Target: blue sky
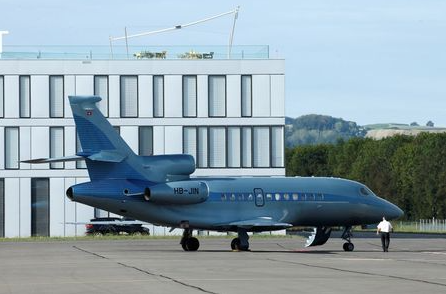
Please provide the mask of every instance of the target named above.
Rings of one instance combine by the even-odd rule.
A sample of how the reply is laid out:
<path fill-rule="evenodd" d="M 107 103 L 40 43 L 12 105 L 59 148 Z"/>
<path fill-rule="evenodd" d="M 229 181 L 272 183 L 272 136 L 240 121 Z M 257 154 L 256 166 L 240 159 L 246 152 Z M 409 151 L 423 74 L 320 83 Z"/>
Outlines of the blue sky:
<path fill-rule="evenodd" d="M 446 126 L 446 0 L 352 0 L 236 1 L 166 0 L 162 1 L 136 0 L 121 1 L 113 0 L 80 0 L 67 2 L 54 0 L 30 1 L 0 0 L 0 30 L 9 30 L 11 34 L 4 38 L 4 45 L 89 45 L 108 45 L 108 35 L 123 35 L 124 26 L 132 33 L 169 27 L 176 24 L 185 23 L 230 10 L 237 6 L 241 7 L 234 40 L 235 45 L 265 44 L 270 46 L 270 57 L 286 58 L 286 115 L 294 117 L 310 113 L 327 114 L 364 124 L 383 122 L 409 123 L 413 121 L 423 124 L 432 119 L 438 126 Z M 132 44 L 161 45 L 227 45 L 232 18 L 228 17 L 186 30 L 132 40 Z"/>

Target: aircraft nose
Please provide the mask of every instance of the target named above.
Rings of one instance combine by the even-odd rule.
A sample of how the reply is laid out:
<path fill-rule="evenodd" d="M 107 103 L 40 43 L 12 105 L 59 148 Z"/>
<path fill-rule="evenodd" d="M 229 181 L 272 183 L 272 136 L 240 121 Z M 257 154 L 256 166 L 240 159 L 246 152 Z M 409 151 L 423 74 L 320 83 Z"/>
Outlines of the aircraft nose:
<path fill-rule="evenodd" d="M 386 218 L 390 220 L 392 219 L 396 219 L 404 215 L 404 212 L 397 206 L 391 203 L 388 203 L 385 213 Z"/>

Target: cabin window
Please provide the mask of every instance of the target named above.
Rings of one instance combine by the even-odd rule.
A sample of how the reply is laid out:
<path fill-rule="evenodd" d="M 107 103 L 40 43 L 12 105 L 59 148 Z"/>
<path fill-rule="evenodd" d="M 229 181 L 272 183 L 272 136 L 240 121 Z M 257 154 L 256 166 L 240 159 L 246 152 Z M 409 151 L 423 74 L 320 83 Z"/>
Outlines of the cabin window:
<path fill-rule="evenodd" d="M 275 196 L 276 201 L 280 201 L 281 199 L 281 195 L 278 193 L 276 193 Z"/>
<path fill-rule="evenodd" d="M 289 194 L 287 193 L 286 192 L 283 196 L 284 200 L 288 201 L 290 198 Z"/>
<path fill-rule="evenodd" d="M 226 194 L 221 194 L 221 199 L 222 201 L 226 201 L 227 199 L 227 198 Z"/>
<path fill-rule="evenodd" d="M 318 201 L 322 201 L 323 199 L 323 194 L 319 193 L 317 193 L 316 196 L 316 200 Z"/>
<path fill-rule="evenodd" d="M 251 201 L 253 200 L 253 194 L 249 194 L 248 196 L 248 200 Z"/>
<path fill-rule="evenodd" d="M 296 201 L 298 200 L 298 194 L 297 193 L 293 193 L 292 196 L 293 200 Z"/>
<path fill-rule="evenodd" d="M 231 194 L 230 200 L 233 201 L 235 201 L 236 197 L 235 198 L 235 194 Z"/>
<path fill-rule="evenodd" d="M 311 193 L 307 194 L 307 196 L 308 199 L 306 200 L 313 201 L 315 200 L 315 194 L 314 193 Z"/>
<path fill-rule="evenodd" d="M 269 201 L 273 200 L 272 199 L 272 194 L 268 193 L 266 195 L 266 199 Z"/>
<path fill-rule="evenodd" d="M 239 194 L 238 196 L 238 200 L 241 201 L 245 200 L 244 199 L 244 194 Z"/>

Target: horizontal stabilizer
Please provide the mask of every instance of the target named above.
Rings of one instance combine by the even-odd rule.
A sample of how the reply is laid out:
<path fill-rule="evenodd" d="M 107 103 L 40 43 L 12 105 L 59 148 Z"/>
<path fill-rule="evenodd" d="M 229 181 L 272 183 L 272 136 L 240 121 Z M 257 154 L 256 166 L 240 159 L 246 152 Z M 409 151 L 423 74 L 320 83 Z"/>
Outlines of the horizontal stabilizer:
<path fill-rule="evenodd" d="M 292 227 L 292 225 L 288 223 L 284 223 L 273 221 L 271 217 L 260 217 L 254 219 L 239 221 L 229 223 L 229 226 L 234 226 L 247 229 L 258 228 L 284 229 L 287 228 Z"/>
<path fill-rule="evenodd" d="M 88 159 L 95 161 L 110 162 L 114 162 L 116 163 L 121 162 L 127 157 L 117 151 L 111 150 L 103 150 L 101 151 L 93 154 L 89 156 L 88 155 Z"/>
<path fill-rule="evenodd" d="M 62 157 L 56 158 L 45 158 L 33 159 L 21 161 L 23 163 L 37 164 L 46 163 L 64 162 L 75 161 L 84 160 L 84 157 L 75 155 L 73 156 Z"/>
<path fill-rule="evenodd" d="M 103 150 L 92 154 L 88 154 L 81 152 L 76 155 L 64 157 L 54 158 L 43 158 L 33 159 L 21 161 L 23 163 L 37 164 L 48 163 L 63 162 L 76 161 L 85 160 L 85 158 L 95 161 L 109 162 L 113 162 L 117 163 L 122 161 L 127 157 L 116 151 L 112 150 Z"/>

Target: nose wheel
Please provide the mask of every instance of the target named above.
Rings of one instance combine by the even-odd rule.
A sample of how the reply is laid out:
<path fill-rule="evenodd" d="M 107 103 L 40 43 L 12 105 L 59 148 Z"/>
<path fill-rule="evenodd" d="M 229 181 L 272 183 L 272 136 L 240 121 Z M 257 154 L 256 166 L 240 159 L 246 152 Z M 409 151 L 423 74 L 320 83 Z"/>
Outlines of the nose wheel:
<path fill-rule="evenodd" d="M 351 241 L 351 239 L 353 236 L 352 232 L 352 227 L 350 226 L 346 226 L 343 233 L 341 237 L 342 239 L 347 241 L 347 242 L 343 244 L 343 247 L 344 251 L 349 252 L 353 251 L 354 249 L 354 245 Z"/>
<path fill-rule="evenodd" d="M 183 233 L 182 239 L 181 239 L 180 243 L 184 251 L 197 251 L 199 247 L 199 240 L 196 238 L 192 236 L 192 230 L 190 229 L 185 229 Z"/>

